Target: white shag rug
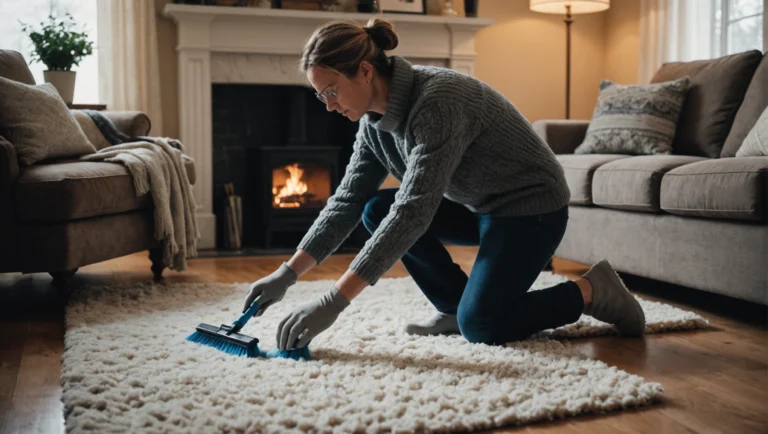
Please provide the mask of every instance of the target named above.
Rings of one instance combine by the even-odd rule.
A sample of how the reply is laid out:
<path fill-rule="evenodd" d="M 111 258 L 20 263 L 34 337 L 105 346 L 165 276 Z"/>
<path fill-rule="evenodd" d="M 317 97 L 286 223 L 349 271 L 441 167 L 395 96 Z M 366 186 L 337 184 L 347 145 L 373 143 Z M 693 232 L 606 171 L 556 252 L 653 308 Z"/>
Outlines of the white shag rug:
<path fill-rule="evenodd" d="M 663 386 L 576 353 L 567 340 L 551 339 L 546 335 L 581 336 L 615 333 L 612 327 L 584 315 L 577 323 L 504 347 L 469 343 L 460 336 L 417 337 L 403 333 L 405 322 L 429 317 L 434 311 L 411 278 L 382 279 L 377 285 L 366 289 L 339 318 L 335 324 L 309 344 L 313 361 L 238 358 L 184 340 L 200 322 L 229 325 L 238 315 L 249 284 L 186 284 L 113 286 L 81 288 L 73 294 L 66 312 L 65 350 L 62 362 L 63 399 L 67 432 L 165 432 L 440 432 L 484 429 L 651 404 L 663 395 Z M 260 349 L 274 348 L 276 326 L 296 305 L 324 293 L 334 281 L 297 282 L 282 301 L 245 326 L 244 333 L 260 338 Z M 708 327 L 707 321 L 698 315 L 663 304 L 641 300 L 650 332 Z M 533 289 L 551 286 L 567 279 L 544 271 Z"/>

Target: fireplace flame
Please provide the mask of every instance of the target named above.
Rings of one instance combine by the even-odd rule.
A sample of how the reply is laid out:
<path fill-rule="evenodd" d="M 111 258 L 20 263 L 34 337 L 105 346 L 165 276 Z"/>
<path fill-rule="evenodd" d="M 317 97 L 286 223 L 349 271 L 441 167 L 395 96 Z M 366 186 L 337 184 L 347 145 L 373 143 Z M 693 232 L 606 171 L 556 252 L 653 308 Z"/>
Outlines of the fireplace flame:
<path fill-rule="evenodd" d="M 289 173 L 290 177 L 286 180 L 286 184 L 279 189 L 277 187 L 273 187 L 274 206 L 282 208 L 296 208 L 301 206 L 301 202 L 286 202 L 282 199 L 293 197 L 299 197 L 306 193 L 308 189 L 307 184 L 301 181 L 304 171 L 300 168 L 298 162 L 284 167 Z"/>

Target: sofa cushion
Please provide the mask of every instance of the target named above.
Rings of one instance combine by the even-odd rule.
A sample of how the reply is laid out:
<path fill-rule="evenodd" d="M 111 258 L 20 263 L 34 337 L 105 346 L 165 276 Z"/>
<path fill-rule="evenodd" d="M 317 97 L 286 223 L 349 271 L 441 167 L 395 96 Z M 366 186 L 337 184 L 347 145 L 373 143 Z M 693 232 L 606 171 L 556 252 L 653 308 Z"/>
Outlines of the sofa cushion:
<path fill-rule="evenodd" d="M 731 129 L 728 135 L 720 157 L 732 157 L 736 155 L 746 137 L 753 128 L 764 109 L 768 106 L 768 53 L 763 58 L 754 74 L 743 101 L 737 112 Z"/>
<path fill-rule="evenodd" d="M 662 177 L 667 172 L 677 167 L 706 159 L 703 157 L 668 155 L 659 155 L 655 156 L 640 156 L 609 162 L 597 168 L 593 175 L 592 186 L 592 200 L 594 204 L 603 207 L 636 211 L 655 212 L 660 212 L 660 200 L 659 195 Z"/>
<path fill-rule="evenodd" d="M 768 157 L 744 157 L 739 158 L 713 159 L 685 165 L 669 171 L 662 179 L 660 201 L 661 208 L 667 212 L 680 215 L 727 219 L 760 221 L 765 218 L 766 201 L 768 201 Z"/>
<path fill-rule="evenodd" d="M 766 107 L 762 114 L 744 140 L 736 155 L 738 157 L 761 156 L 768 156 L 768 107 Z"/>
<path fill-rule="evenodd" d="M 691 87 L 688 92 L 680 117 L 672 147 L 675 154 L 702 156 L 713 158 L 719 157 L 738 110 L 742 103 L 745 93 L 755 71 L 762 58 L 762 54 L 758 49 L 714 59 L 686 62 L 675 62 L 663 64 L 650 81 L 656 83 L 669 81 L 687 76 L 691 78 Z"/>
<path fill-rule="evenodd" d="M 599 167 L 609 162 L 620 159 L 630 158 L 630 155 L 614 154 L 587 154 L 581 155 L 565 154 L 555 156 L 563 168 L 567 184 L 570 190 L 571 195 L 570 204 L 581 205 L 592 205 L 592 179 L 594 171 Z"/>
<path fill-rule="evenodd" d="M 0 52 L 0 76 L 8 79 L 29 85 L 35 85 L 35 80 L 22 54 L 13 50 L 2 49 Z"/>
<path fill-rule="evenodd" d="M 152 200 L 149 194 L 137 197 L 132 177 L 126 167 L 120 164 L 103 162 L 87 162 L 74 160 L 45 164 L 39 164 L 21 168 L 15 191 L 15 199 L 16 211 L 19 221 L 27 223 L 43 223 L 58 222 L 119 213 L 152 207 Z M 195 181 L 194 165 L 191 159 L 185 157 L 185 165 L 191 184 Z"/>
<path fill-rule="evenodd" d="M 644 85 L 620 85 L 604 79 L 600 84 L 600 94 L 583 143 L 575 149 L 575 154 L 597 153 L 610 154 L 670 154 L 678 120 L 690 83 L 688 76 L 674 81 Z"/>

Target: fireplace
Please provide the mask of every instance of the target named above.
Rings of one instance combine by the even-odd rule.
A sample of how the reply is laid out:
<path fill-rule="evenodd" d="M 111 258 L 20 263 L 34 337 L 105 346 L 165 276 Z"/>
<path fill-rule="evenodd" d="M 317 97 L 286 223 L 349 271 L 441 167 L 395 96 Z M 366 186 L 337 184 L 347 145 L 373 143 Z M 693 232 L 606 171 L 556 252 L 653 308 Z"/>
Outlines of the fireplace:
<path fill-rule="evenodd" d="M 217 223 L 216 247 L 221 250 L 227 247 L 228 225 L 233 220 L 226 218 L 227 195 L 225 186 L 231 183 L 242 201 L 242 250 L 265 249 L 290 249 L 295 247 L 317 217 L 337 187 L 350 158 L 358 125 L 335 113 L 329 113 L 324 104 L 317 100 L 311 87 L 296 85 L 247 84 L 214 83 L 212 87 L 214 211 Z M 361 247 L 368 235 L 364 228 L 358 228 L 343 246 L 347 251 Z"/>
<path fill-rule="evenodd" d="M 262 182 L 263 188 L 261 201 L 264 219 L 263 231 L 264 235 L 264 247 L 271 248 L 273 235 L 285 232 L 306 231 L 317 217 L 339 182 L 338 164 L 341 147 L 321 146 L 296 146 L 274 147 L 262 147 Z"/>

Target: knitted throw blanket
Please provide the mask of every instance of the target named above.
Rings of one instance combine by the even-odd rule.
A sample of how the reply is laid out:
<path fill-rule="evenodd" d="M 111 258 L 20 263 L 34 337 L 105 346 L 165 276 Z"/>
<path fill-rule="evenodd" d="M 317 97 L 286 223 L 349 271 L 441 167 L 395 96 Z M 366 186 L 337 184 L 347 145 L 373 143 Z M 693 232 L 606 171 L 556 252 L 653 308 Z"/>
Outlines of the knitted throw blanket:
<path fill-rule="evenodd" d="M 89 112 L 104 136 L 113 145 L 80 158 L 85 161 L 103 161 L 124 164 L 132 175 L 137 196 L 151 194 L 154 206 L 154 238 L 162 242 L 164 264 L 172 270 L 183 271 L 187 268 L 186 259 L 197 255 L 197 241 L 200 237 L 195 218 L 196 206 L 192 189 L 184 164 L 183 154 L 184 148 L 181 142 L 167 138 L 153 137 L 141 137 L 131 138 L 119 133 L 111 121 L 98 112 Z"/>

